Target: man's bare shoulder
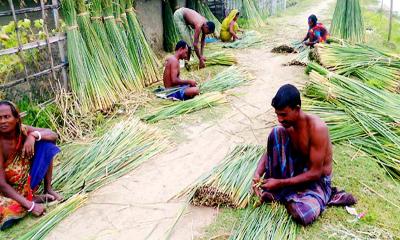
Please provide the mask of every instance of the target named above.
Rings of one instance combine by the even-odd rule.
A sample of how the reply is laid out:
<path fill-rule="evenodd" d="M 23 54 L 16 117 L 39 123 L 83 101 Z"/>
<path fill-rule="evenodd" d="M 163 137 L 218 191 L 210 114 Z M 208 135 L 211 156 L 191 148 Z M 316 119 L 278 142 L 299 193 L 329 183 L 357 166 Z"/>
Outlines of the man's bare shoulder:
<path fill-rule="evenodd" d="M 314 132 L 319 133 L 328 133 L 328 129 L 327 125 L 319 116 L 312 114 L 307 114 L 308 122 L 309 125 L 311 130 Z"/>
<path fill-rule="evenodd" d="M 166 60 L 166 64 L 169 65 L 179 63 L 177 59 L 176 60 L 175 56 L 169 56 Z"/>

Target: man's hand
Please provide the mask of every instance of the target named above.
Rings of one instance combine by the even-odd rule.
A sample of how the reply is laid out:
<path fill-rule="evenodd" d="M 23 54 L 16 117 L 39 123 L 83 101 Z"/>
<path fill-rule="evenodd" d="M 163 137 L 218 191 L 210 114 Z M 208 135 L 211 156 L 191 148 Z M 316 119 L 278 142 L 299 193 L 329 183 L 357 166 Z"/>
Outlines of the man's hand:
<path fill-rule="evenodd" d="M 32 209 L 32 214 L 37 217 L 38 217 L 44 214 L 45 210 L 44 206 L 41 204 L 35 204 L 33 211 Z"/>
<path fill-rule="evenodd" d="M 29 134 L 26 139 L 24 145 L 22 149 L 22 157 L 25 158 L 32 158 L 34 155 L 34 146 L 36 139 L 33 135 Z"/>
<path fill-rule="evenodd" d="M 196 81 L 192 80 L 188 80 L 189 85 L 192 87 L 196 87 L 197 85 Z"/>
<path fill-rule="evenodd" d="M 253 181 L 252 188 L 256 196 L 260 197 L 261 199 L 262 195 L 260 189 L 260 187 L 263 183 L 260 177 L 259 176 L 255 176 L 253 179 Z"/>
<path fill-rule="evenodd" d="M 265 180 L 261 187 L 264 189 L 268 190 L 269 191 L 277 190 L 277 189 L 281 188 L 281 180 L 279 179 L 270 178 Z"/>
<path fill-rule="evenodd" d="M 204 62 L 203 57 L 201 57 L 199 63 L 199 68 L 202 69 L 200 68 L 205 68 L 206 64 L 205 66 L 205 60 Z"/>

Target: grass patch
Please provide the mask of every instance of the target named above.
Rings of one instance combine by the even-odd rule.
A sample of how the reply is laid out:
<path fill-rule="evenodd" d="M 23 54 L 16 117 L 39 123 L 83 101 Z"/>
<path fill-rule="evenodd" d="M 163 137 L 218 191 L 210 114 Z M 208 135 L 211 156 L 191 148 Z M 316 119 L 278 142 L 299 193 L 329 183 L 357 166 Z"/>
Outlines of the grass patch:
<path fill-rule="evenodd" d="M 357 236 L 364 239 L 370 236 L 376 236 L 380 239 L 399 239 L 400 231 L 398 224 L 400 221 L 400 210 L 390 204 L 381 197 L 367 188 L 362 183 L 367 185 L 389 200 L 395 203 L 400 203 L 400 185 L 394 182 L 376 162 L 368 157 L 344 146 L 335 146 L 334 151 L 335 159 L 333 185 L 352 193 L 358 198 L 358 202 L 355 207 L 359 213 L 366 212 L 365 217 L 358 221 L 354 221 L 354 217 L 348 214 L 344 208 L 334 207 L 329 207 L 314 224 L 306 228 L 302 227 L 297 239 L 307 239 L 307 240 L 324 238 L 335 239 L 346 237 L 343 239 L 351 239 L 350 235 Z M 208 239 L 212 237 L 231 232 L 235 224 L 244 213 L 242 210 L 222 209 L 214 223 L 209 226 L 205 229 L 204 234 L 200 239 Z M 343 231 L 347 231 L 347 236 Z"/>

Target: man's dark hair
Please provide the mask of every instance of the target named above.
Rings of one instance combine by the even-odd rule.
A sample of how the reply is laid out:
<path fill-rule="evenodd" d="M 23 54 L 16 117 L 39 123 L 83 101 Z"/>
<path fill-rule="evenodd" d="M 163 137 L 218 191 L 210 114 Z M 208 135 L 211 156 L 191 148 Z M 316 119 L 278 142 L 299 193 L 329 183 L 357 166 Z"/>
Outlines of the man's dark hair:
<path fill-rule="evenodd" d="M 177 45 L 176 43 L 175 51 L 180 50 L 178 49 L 189 47 L 187 43 L 183 40 L 179 40 L 181 41 L 178 41 Z"/>
<path fill-rule="evenodd" d="M 318 20 L 316 16 L 317 15 L 311 14 L 313 15 L 310 15 L 308 19 L 310 20 L 315 24 L 316 24 Z"/>
<path fill-rule="evenodd" d="M 297 106 L 301 106 L 301 102 L 300 93 L 296 87 L 290 84 L 286 84 L 279 88 L 279 89 L 275 96 L 272 100 L 271 104 L 274 108 L 279 110 L 289 106 L 289 107 L 293 109 Z"/>
<path fill-rule="evenodd" d="M 214 33 L 215 29 L 215 25 L 214 22 L 210 21 L 209 21 L 206 23 L 207 27 L 208 28 L 210 33 Z"/>

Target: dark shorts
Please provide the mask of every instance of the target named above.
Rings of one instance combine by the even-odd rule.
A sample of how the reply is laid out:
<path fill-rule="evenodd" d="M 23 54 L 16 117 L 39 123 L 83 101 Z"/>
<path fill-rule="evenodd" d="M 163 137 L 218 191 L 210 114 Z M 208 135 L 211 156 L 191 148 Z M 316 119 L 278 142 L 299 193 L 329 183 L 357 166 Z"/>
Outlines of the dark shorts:
<path fill-rule="evenodd" d="M 191 86 L 187 85 L 183 85 L 178 87 L 177 87 L 175 91 L 167 95 L 168 98 L 174 98 L 180 100 L 185 100 L 189 99 L 185 96 L 185 90 Z"/>

